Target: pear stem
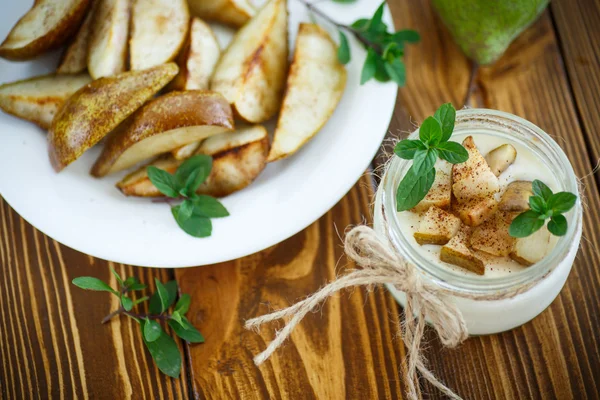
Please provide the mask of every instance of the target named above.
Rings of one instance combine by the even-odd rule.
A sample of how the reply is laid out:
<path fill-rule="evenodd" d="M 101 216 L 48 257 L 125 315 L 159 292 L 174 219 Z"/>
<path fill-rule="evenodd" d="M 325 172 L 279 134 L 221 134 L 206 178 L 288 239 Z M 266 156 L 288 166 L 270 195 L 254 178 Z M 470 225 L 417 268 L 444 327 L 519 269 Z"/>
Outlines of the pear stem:
<path fill-rule="evenodd" d="M 470 100 L 473 90 L 474 92 L 475 81 L 479 68 L 479 64 L 474 61 L 472 61 L 471 65 L 471 69 L 467 90 L 464 99 L 463 103 L 463 107 L 467 106 Z"/>

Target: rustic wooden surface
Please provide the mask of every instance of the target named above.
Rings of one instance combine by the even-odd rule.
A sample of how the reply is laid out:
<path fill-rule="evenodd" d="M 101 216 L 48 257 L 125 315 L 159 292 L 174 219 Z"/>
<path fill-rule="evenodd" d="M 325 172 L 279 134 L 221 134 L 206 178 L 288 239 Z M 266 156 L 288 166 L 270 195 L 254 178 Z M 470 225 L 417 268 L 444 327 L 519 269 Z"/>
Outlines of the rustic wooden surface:
<path fill-rule="evenodd" d="M 396 334 L 399 308 L 384 290 L 358 290 L 335 297 L 300 324 L 289 342 L 259 369 L 251 363 L 252 356 L 265 347 L 281 324 L 274 323 L 256 334 L 242 330 L 243 320 L 292 303 L 332 279 L 337 271 L 348 266 L 338 235 L 348 225 L 370 218 L 371 180 L 365 176 L 330 212 L 302 232 L 280 244 L 250 257 L 211 266 L 180 270 L 135 268 L 91 258 L 54 242 L 30 226 L 0 199 L 0 397 L 5 399 L 38 398 L 257 398 L 325 399 L 344 398 L 401 398 L 404 388 L 400 377 L 404 350 Z M 576 263 L 563 291 L 550 307 L 532 322 L 504 334 L 471 338 L 457 350 L 444 350 L 430 332 L 427 354 L 432 369 L 452 388 L 467 399 L 508 398 L 600 398 L 600 256 L 596 247 L 600 237 L 600 199 L 596 182 L 600 182 L 600 173 L 585 179 L 587 203 L 583 244 Z M 570 157 L 579 176 L 587 176 L 600 156 L 600 140 L 596 130 L 600 123 L 600 2 L 596 0 L 555 0 L 544 16 L 522 35 L 496 65 L 480 70 L 471 105 L 509 111 L 528 119 L 556 137 Z M 181 345 L 186 360 L 181 379 L 170 379 L 159 373 L 143 348 L 137 326 L 123 319 L 101 326 L 99 321 L 117 304 L 108 304 L 106 294 L 81 291 L 68 283 L 76 276 L 93 275 L 110 281 L 109 264 L 125 275 L 136 275 L 146 282 L 178 278 L 183 291 L 194 295 L 189 317 L 208 339 L 205 345 Z M 408 86 L 401 91 L 390 129 L 392 136 L 401 136 L 444 102 L 451 101 L 459 108 L 468 81 L 469 63 L 454 44 L 426 1 L 393 0 L 389 2 L 397 27 L 417 29 L 422 35 L 422 43 L 411 48 L 408 58 Z M 434 389 L 423 383 L 428 398 L 440 398 Z"/>

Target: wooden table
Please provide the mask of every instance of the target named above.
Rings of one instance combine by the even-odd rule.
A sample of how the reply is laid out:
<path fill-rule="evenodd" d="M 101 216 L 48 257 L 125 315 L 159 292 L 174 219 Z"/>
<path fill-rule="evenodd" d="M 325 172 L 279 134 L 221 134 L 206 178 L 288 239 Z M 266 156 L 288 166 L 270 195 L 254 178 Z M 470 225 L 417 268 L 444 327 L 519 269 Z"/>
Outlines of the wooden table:
<path fill-rule="evenodd" d="M 290 341 L 259 369 L 250 359 L 272 339 L 277 322 L 255 334 L 242 329 L 243 320 L 267 312 L 270 307 L 283 307 L 310 293 L 334 277 L 335 268 L 347 265 L 336 230 L 369 218 L 373 190 L 370 177 L 365 177 L 326 215 L 299 234 L 278 245 L 243 259 L 211 266 L 177 270 L 137 268 L 105 262 L 71 250 L 46 237 L 20 218 L 5 202 L 0 201 L 0 397 L 8 399 L 33 398 L 249 398 L 335 399 L 402 398 L 405 389 L 400 375 L 405 351 L 397 333 L 398 314 L 402 311 L 385 290 L 357 290 L 330 299 L 319 312 L 308 316 L 294 332 Z M 578 258 L 563 291 L 547 310 L 530 323 L 503 334 L 471 338 L 457 350 L 444 350 L 431 332 L 427 334 L 430 366 L 446 384 L 468 399 L 507 398 L 598 398 L 600 378 L 600 199 L 598 195 L 599 173 L 584 179 L 588 207 L 584 215 L 584 237 Z M 471 105 L 508 111 L 526 118 L 556 137 L 567 153 L 580 177 L 588 175 L 600 156 L 600 0 L 555 0 L 538 22 L 525 32 L 494 67 L 480 69 Z M 69 283 L 76 276 L 93 275 L 115 283 L 109 272 L 109 266 L 126 275 L 137 275 L 145 282 L 177 278 L 183 291 L 194 295 L 189 317 L 207 338 L 204 345 L 181 345 L 186 359 L 181 379 L 170 379 L 159 373 L 143 347 L 137 324 L 119 318 L 104 326 L 98 323 L 117 303 L 106 294 L 82 291 Z M 390 133 L 400 137 L 445 101 L 460 107 L 471 68 L 433 12 L 427 0 L 394 0 L 389 2 L 397 26 L 421 31 L 422 43 L 411 48 L 407 58 L 408 85 L 400 91 Z M 422 383 L 428 399 L 440 396 L 432 387 Z"/>

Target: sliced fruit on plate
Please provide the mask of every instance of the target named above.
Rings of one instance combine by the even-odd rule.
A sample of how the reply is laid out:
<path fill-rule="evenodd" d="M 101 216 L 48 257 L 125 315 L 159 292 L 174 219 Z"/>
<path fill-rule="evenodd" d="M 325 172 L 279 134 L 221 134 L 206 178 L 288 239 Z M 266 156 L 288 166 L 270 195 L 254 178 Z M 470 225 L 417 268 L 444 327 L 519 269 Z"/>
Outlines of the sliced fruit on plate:
<path fill-rule="evenodd" d="M 429 244 L 444 245 L 455 235 L 456 235 L 461 226 L 461 222 L 459 218 L 433 205 L 424 215 L 420 223 L 418 231 L 414 233 L 414 237 L 419 245 Z"/>
<path fill-rule="evenodd" d="M 246 23 L 256 12 L 251 3 L 247 0 L 188 0 L 192 14 L 207 20 L 217 21 L 235 27 L 240 27 Z"/>
<path fill-rule="evenodd" d="M 15 25 L 0 46 L 0 56 L 12 60 L 25 60 L 33 58 L 64 43 L 79 27 L 89 5 L 89 0 L 39 0 L 34 2 L 33 6 Z"/>
<path fill-rule="evenodd" d="M 530 266 L 542 260 L 546 255 L 551 246 L 551 235 L 546 226 L 545 226 L 540 229 L 531 235 L 526 237 L 517 239 L 513 251 L 509 254 L 512 259 L 525 266 Z"/>
<path fill-rule="evenodd" d="M 50 161 L 57 172 L 78 158 L 88 149 L 97 143 L 168 83 L 178 72 L 177 66 L 173 63 L 169 63 L 148 70 L 127 72 L 115 76 L 98 79 L 83 87 L 67 100 L 54 119 L 48 136 Z"/>
<path fill-rule="evenodd" d="M 497 209 L 498 203 L 493 197 L 486 197 L 488 198 L 479 199 L 475 198 L 462 203 L 455 201 L 452 204 L 453 210 L 465 224 L 470 226 L 475 227 L 483 223 L 495 213 Z"/>
<path fill-rule="evenodd" d="M 169 89 L 176 90 L 207 90 L 214 68 L 220 57 L 221 51 L 216 38 L 211 28 L 205 22 L 198 18 L 193 18 L 190 23 L 188 36 L 182 50 L 177 59 L 180 71 L 176 78 L 169 84 Z"/>
<path fill-rule="evenodd" d="M 130 14 L 130 0 L 97 0 L 98 2 L 94 8 L 94 19 L 89 40 L 88 56 L 87 60 L 88 70 L 91 76 L 95 79 L 102 77 L 114 75 L 125 71 L 128 45 L 128 41 Z"/>
<path fill-rule="evenodd" d="M 211 80 L 211 89 L 223 94 L 240 117 L 249 122 L 256 123 L 268 120 L 279 110 L 287 69 L 288 42 L 287 37 L 287 0 L 269 0 L 251 20 L 238 31 L 225 51 L 216 67 Z"/>
<path fill-rule="evenodd" d="M 411 211 L 418 213 L 422 213 L 428 210 L 430 207 L 435 206 L 444 209 L 449 209 L 451 205 L 452 190 L 451 179 L 451 175 L 439 169 L 436 172 L 434 183 L 427 194 L 424 199 L 419 202 Z"/>
<path fill-rule="evenodd" d="M 186 38 L 190 19 L 187 0 L 134 0 L 132 10 L 131 31 L 129 43 L 130 61 L 130 69 L 135 70 L 146 69 L 173 60 L 182 48 Z"/>
<path fill-rule="evenodd" d="M 99 177 L 129 168 L 142 161 L 146 160 L 184 145 L 221 133 L 232 130 L 234 126 L 233 116 L 230 106 L 223 96 L 215 92 L 205 91 L 184 91 L 168 93 L 149 102 L 145 105 L 108 137 L 102 152 L 91 170 L 92 175 Z"/>
<path fill-rule="evenodd" d="M 499 191 L 499 181 L 490 168 L 476 146 L 472 136 L 468 136 L 462 143 L 469 154 L 468 160 L 463 163 L 453 165 L 452 170 L 453 193 L 459 202 L 465 202 L 475 198 L 482 198 L 491 196 Z"/>
<path fill-rule="evenodd" d="M 291 65 L 284 97 L 268 161 L 273 161 L 287 157 L 297 151 L 321 129 L 332 115 L 343 94 L 346 82 L 346 71 L 343 65 L 338 61 L 337 52 L 337 46 L 326 31 L 316 24 L 300 23 L 293 60 Z"/>
<path fill-rule="evenodd" d="M 494 149 L 488 153 L 485 157 L 485 159 L 490 168 L 495 175 L 498 176 L 514 163 L 517 153 L 516 149 L 510 144 L 504 144 Z"/>
<path fill-rule="evenodd" d="M 88 13 L 83 23 L 76 34 L 74 38 L 65 50 L 62 56 L 62 58 L 57 68 L 57 73 L 64 74 L 74 74 L 82 72 L 87 69 L 87 61 L 89 42 L 94 12 L 92 6 L 91 9 Z"/>
<path fill-rule="evenodd" d="M 192 156 L 198 149 L 203 141 L 199 141 L 197 142 L 193 142 L 175 149 L 171 153 L 174 158 L 178 160 L 184 160 Z"/>
<path fill-rule="evenodd" d="M 472 248 L 494 256 L 505 257 L 511 253 L 515 243 L 515 238 L 510 236 L 508 230 L 515 213 L 503 212 L 496 212 L 491 218 L 473 230 L 470 242 Z"/>
<path fill-rule="evenodd" d="M 224 133 L 210 137 L 204 141 L 202 146 L 197 153 L 211 155 L 213 159 L 213 165 L 211 173 L 206 181 L 198 188 L 198 193 L 219 197 L 226 196 L 247 186 L 260 174 L 265 167 L 269 146 L 268 134 L 264 127 L 257 125 L 255 126 L 241 128 L 233 132 Z M 158 197 L 162 195 L 149 180 L 144 166 L 126 177 L 116 185 L 125 195 L 148 197 Z M 172 173 L 176 171 L 183 161 L 175 159 L 168 154 L 149 164 Z"/>
<path fill-rule="evenodd" d="M 529 198 L 533 196 L 532 181 L 512 181 L 507 187 L 501 199 L 498 207 L 500 211 L 521 212 L 529 210 Z"/>
<path fill-rule="evenodd" d="M 49 129 L 58 110 L 69 97 L 92 80 L 87 73 L 73 75 L 59 75 L 53 74 L 41 76 L 6 84 L 0 86 L 0 108 L 10 114 L 35 123 L 44 129 Z"/>
<path fill-rule="evenodd" d="M 471 233 L 471 228 L 463 225 L 455 236 L 445 245 L 441 248 L 440 257 L 441 261 L 462 267 L 479 275 L 484 275 L 485 269 L 484 262 L 480 259 L 470 250 L 468 246 Z"/>

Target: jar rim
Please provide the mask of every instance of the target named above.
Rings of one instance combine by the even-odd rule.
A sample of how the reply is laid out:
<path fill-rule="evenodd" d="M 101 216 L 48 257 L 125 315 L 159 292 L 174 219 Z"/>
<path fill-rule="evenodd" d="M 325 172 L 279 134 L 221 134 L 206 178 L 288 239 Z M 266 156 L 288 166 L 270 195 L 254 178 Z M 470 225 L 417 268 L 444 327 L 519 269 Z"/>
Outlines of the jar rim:
<path fill-rule="evenodd" d="M 379 189 L 383 191 L 382 196 L 382 209 L 384 230 L 391 244 L 429 279 L 447 291 L 459 296 L 496 295 L 521 289 L 526 290 L 549 274 L 568 254 L 572 243 L 582 228 L 582 213 L 581 200 L 579 196 L 575 207 L 567 214 L 568 228 L 566 235 L 560 237 L 551 252 L 540 261 L 532 266 L 513 274 L 497 277 L 485 277 L 456 272 L 424 257 L 405 237 L 401 230 L 398 213 L 395 206 L 397 185 L 404 173 L 403 167 L 407 167 L 409 161 L 392 156 Z M 455 127 L 464 129 L 465 124 L 485 124 L 488 129 L 498 130 L 502 129 L 514 134 L 529 135 L 535 139 L 535 144 L 531 139 L 522 141 L 530 148 L 533 144 L 541 149 L 537 152 L 551 159 L 551 165 L 555 166 L 562 172 L 566 181 L 556 180 L 561 190 L 578 193 L 578 181 L 572 166 L 562 148 L 543 130 L 525 119 L 509 113 L 489 109 L 478 108 L 457 110 Z M 418 135 L 418 129 L 408 136 L 412 138 Z"/>

